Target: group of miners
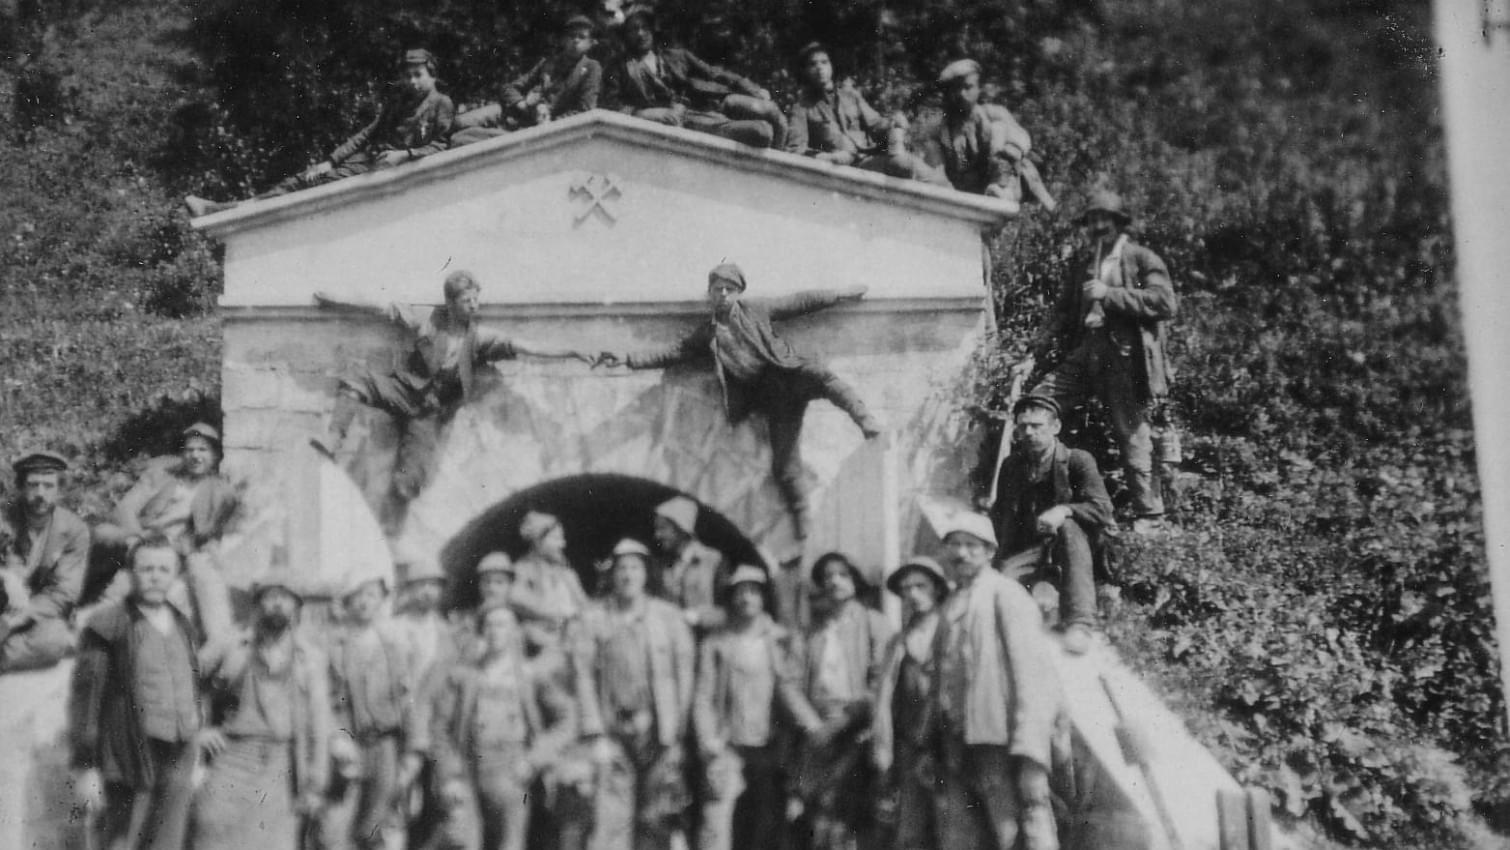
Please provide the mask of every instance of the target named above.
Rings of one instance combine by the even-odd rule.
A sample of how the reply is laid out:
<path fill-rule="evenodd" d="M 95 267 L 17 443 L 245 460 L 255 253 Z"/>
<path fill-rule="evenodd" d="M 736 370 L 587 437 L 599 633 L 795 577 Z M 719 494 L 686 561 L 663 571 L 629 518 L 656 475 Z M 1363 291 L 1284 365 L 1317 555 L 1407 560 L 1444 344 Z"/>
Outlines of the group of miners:
<path fill-rule="evenodd" d="M 767 89 L 737 73 L 709 64 L 685 48 L 660 44 L 654 8 L 648 5 L 632 5 L 612 20 L 618 38 L 599 43 L 600 23 L 585 15 L 571 15 L 560 28 L 560 50 L 499 87 L 497 99 L 462 111 L 437 88 L 438 58 L 426 48 L 405 50 L 395 98 L 384 104 L 375 118 L 321 162 L 280 182 L 256 198 L 265 198 L 416 160 L 428 155 L 596 109 L 601 106 L 656 123 L 708 133 L 756 147 L 774 148 L 836 164 L 1010 200 L 1031 197 L 1052 211 L 1057 205 L 1030 158 L 1031 136 L 1004 105 L 981 103 L 980 66 L 968 58 L 948 64 L 937 77 L 937 88 L 943 95 L 943 118 L 936 132 L 923 141 L 934 162 L 908 149 L 909 119 L 901 112 L 883 117 L 852 83 L 837 76 L 827 47 L 816 42 L 801 48 L 793 59 L 802 90 L 785 114 Z M 214 202 L 190 195 L 186 203 L 195 216 L 228 208 L 237 202 Z"/>
<path fill-rule="evenodd" d="M 426 557 L 400 564 L 396 581 L 358 577 L 337 592 L 335 616 L 300 623 L 310 592 L 307 572 L 279 569 L 251 587 L 232 618 L 232 592 L 187 569 L 216 545 L 206 504 L 223 497 L 214 429 L 195 425 L 176 463 L 151 466 L 90 554 L 90 529 L 57 501 L 67 463 L 43 451 L 17 461 L 16 534 L 5 543 L 8 600 L 1 654 L 7 670 L 39 666 L 73 649 L 69 618 L 90 582 L 100 598 L 81 619 L 68 713 L 71 763 L 93 846 L 161 850 L 368 848 L 748 848 L 977 847 L 1054 848 L 1066 729 L 1051 640 L 1033 595 L 998 569 L 997 529 L 987 516 L 960 511 L 941 528 L 940 558 L 913 557 L 889 572 L 884 583 L 904 611 L 900 634 L 873 605 L 866 571 L 840 552 L 822 555 L 806 573 L 800 564 L 736 563 L 702 540 L 706 508 L 681 495 L 653 507 L 653 540 L 621 539 L 586 588 L 567 555 L 566 529 L 555 516 L 531 509 L 516 522 L 522 553 L 492 552 L 448 572 Z M 465 594 L 458 579 L 475 583 L 476 608 L 446 609 Z M 91 570 L 110 561 L 126 545 L 118 576 Z"/>

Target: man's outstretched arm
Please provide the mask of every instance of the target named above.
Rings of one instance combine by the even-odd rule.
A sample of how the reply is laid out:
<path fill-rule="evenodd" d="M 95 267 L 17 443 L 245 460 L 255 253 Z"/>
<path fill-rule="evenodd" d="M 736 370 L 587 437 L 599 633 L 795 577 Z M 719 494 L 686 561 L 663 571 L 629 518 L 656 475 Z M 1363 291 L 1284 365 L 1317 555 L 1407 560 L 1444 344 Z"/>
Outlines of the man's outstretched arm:
<path fill-rule="evenodd" d="M 313 295 L 314 300 L 320 308 L 371 315 L 402 322 L 402 309 L 397 303 L 381 303 L 364 299 L 337 298 L 326 293 L 317 291 Z"/>
<path fill-rule="evenodd" d="M 767 309 L 773 321 L 804 315 L 822 310 L 842 303 L 862 300 L 869 288 L 862 285 L 841 289 L 824 289 L 803 291 L 787 296 L 760 301 Z"/>

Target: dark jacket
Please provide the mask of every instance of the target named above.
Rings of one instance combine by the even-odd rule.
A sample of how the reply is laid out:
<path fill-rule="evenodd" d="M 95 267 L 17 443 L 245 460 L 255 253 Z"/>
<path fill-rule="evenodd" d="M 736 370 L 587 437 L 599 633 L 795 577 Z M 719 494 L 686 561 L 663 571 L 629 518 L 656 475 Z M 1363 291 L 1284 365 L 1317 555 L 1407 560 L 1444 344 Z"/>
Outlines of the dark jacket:
<path fill-rule="evenodd" d="M 332 153 L 328 159 L 336 166 L 360 152 L 370 155 L 386 151 L 408 149 L 416 158 L 447 149 L 455 115 L 455 108 L 452 99 L 436 90 L 422 99 L 396 97 L 383 105 L 376 117 Z"/>
<path fill-rule="evenodd" d="M 1128 239 L 1123 251 L 1116 283 L 1102 300 L 1106 319 L 1105 331 L 1114 338 L 1125 338 L 1133 343 L 1140 401 L 1151 402 L 1165 398 L 1169 392 L 1170 371 L 1166 351 L 1167 324 L 1177 313 L 1178 300 L 1166 265 L 1156 253 Z M 1054 332 L 1068 341 L 1067 351 L 1085 342 L 1086 332 L 1083 321 L 1091 305 L 1082 298 L 1082 286 L 1089 274 L 1093 256 L 1083 253 L 1075 259 L 1071 274 L 1065 278 L 1054 314 Z"/>
<path fill-rule="evenodd" d="M 182 468 L 182 459 L 175 456 L 152 458 L 140 479 L 121 499 L 114 511 L 114 521 L 128 534 L 140 534 L 146 529 L 155 527 L 158 519 L 171 502 Z M 217 473 L 198 482 L 191 505 L 189 531 L 196 548 L 222 536 L 239 506 L 239 497 L 231 483 Z"/>
<path fill-rule="evenodd" d="M 76 769 L 99 769 L 102 779 L 139 790 L 151 786 L 156 769 L 139 723 L 134 678 L 138 650 L 135 625 L 144 617 L 133 601 L 128 600 L 99 610 L 82 629 L 72 680 L 69 709 L 71 766 Z M 198 642 L 191 622 L 174 606 L 169 607 L 178 626 L 193 648 Z M 200 679 L 199 661 L 192 650 L 189 655 L 195 680 Z"/>
<path fill-rule="evenodd" d="M 805 90 L 789 112 L 789 127 L 785 146 L 787 151 L 803 155 L 831 152 L 839 148 L 835 140 L 846 139 L 853 147 L 853 152 L 867 152 L 883 146 L 893 123 L 875 110 L 853 86 L 843 86 L 830 93 Z"/>
<path fill-rule="evenodd" d="M 22 564 L 35 563 L 25 579 L 30 599 L 25 611 L 35 619 L 65 618 L 71 613 L 79 598 L 84 581 L 91 542 L 90 528 L 76 514 L 60 506 L 55 508 L 47 533 L 39 540 L 40 553 L 32 553 L 23 507 L 20 502 L 12 502 L 6 508 L 6 520 L 15 532 L 10 552 L 0 553 L 0 566 L 11 556 Z"/>
<path fill-rule="evenodd" d="M 293 638 L 293 658 L 290 679 L 292 683 L 292 766 L 295 798 L 325 791 L 329 780 L 329 741 L 334 725 L 331 709 L 328 660 L 323 651 L 296 634 Z M 226 647 L 207 647 L 205 661 L 210 721 L 213 725 L 222 725 L 236 713 L 244 682 L 253 670 L 252 660 L 255 649 L 253 634 L 247 633 Z"/>
<path fill-rule="evenodd" d="M 1051 464 L 1051 477 L 1055 503 L 1070 506 L 1071 518 L 1092 536 L 1113 523 L 1113 508 L 1094 458 L 1089 453 L 1055 442 Z M 1023 498 L 1030 486 L 1030 460 L 1023 452 L 1010 454 L 1003 462 L 998 479 L 998 488 L 990 514 L 998 540 L 998 554 L 1002 557 L 1030 547 L 1038 542 L 1032 524 L 1025 526 L 1017 521 Z"/>
<path fill-rule="evenodd" d="M 883 672 L 886 648 L 893 635 L 893 630 L 883 614 L 869 608 L 852 598 L 836 614 L 816 619 L 807 636 L 802 656 L 801 677 L 804 693 L 812 700 L 825 650 L 825 640 L 831 637 L 839 642 L 846 660 L 846 667 L 850 677 L 849 688 L 852 693 L 861 695 L 860 704 L 868 714 Z M 834 632 L 827 632 L 824 628 L 832 616 L 838 619 Z"/>
<path fill-rule="evenodd" d="M 992 120 L 989 111 L 977 104 L 970 114 L 957 125 L 952 125 L 948 116 L 940 122 L 935 140 L 945 173 L 953 187 L 960 191 L 983 195 L 991 185 L 1007 185 L 1012 175 L 1009 162 L 998 154 L 993 138 Z"/>
<path fill-rule="evenodd" d="M 771 322 L 822 310 L 838 303 L 843 299 L 836 290 L 813 290 L 775 299 L 737 301 L 729 316 L 728 323 L 736 328 L 736 337 L 754 340 L 754 354 L 767 365 L 767 379 L 774 377 L 768 372 L 805 369 L 813 364 L 774 332 Z M 714 348 L 715 322 L 710 318 L 676 343 L 661 349 L 630 354 L 626 363 L 633 369 L 662 368 L 674 364 L 706 359 L 711 360 L 720 383 L 726 412 L 731 422 L 738 423 L 749 414 L 754 404 L 752 389 L 730 379 Z"/>
<path fill-rule="evenodd" d="M 630 112 L 641 109 L 670 107 L 678 103 L 696 110 L 714 111 L 726 96 L 736 93 L 757 96 L 762 89 L 747 78 L 706 63 L 687 50 L 680 48 L 663 48 L 656 51 L 659 62 L 659 74 L 652 73 L 642 59 L 626 57 L 618 61 L 608 79 L 609 102 L 621 111 Z"/>
<path fill-rule="evenodd" d="M 604 69 L 595 59 L 585 56 L 566 64 L 567 57 L 559 55 L 542 60 L 526 73 L 504 87 L 499 100 L 505 110 L 520 113 L 527 94 L 536 89 L 541 90 L 542 102 L 549 105 L 552 118 L 560 118 L 597 108 Z M 533 123 L 533 113 L 525 116 L 529 123 Z"/>

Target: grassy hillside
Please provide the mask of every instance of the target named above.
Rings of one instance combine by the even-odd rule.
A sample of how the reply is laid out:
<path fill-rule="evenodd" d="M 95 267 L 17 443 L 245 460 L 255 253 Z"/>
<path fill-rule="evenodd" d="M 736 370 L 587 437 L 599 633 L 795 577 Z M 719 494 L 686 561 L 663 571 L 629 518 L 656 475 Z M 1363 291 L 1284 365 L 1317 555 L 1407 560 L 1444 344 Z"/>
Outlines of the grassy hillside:
<path fill-rule="evenodd" d="M 793 92 L 784 57 L 813 35 L 825 36 L 878 106 L 918 105 L 919 79 L 943 59 L 974 53 L 997 92 L 1033 132 L 1044 173 L 1071 209 L 1097 184 L 1120 190 L 1140 213 L 1140 237 L 1169 260 L 1184 300 L 1174 333 L 1177 411 L 1187 429 L 1181 537 L 1123 544 L 1124 604 L 1108 628 L 1128 658 L 1162 686 L 1201 737 L 1242 780 L 1270 788 L 1285 819 L 1334 841 L 1398 847 L 1467 846 L 1491 840 L 1481 819 L 1510 821 L 1510 759 L 1498 686 L 1452 263 L 1434 61 L 1424 0 L 1125 0 L 1115 3 L 982 0 L 804 3 L 788 0 L 662 4 L 674 28 L 704 53 L 749 70 L 784 98 Z M 78 456 L 86 467 L 85 511 L 100 513 L 134 450 L 160 444 L 175 424 L 214 408 L 219 333 L 209 308 L 219 279 L 215 249 L 190 233 L 174 199 L 186 191 L 239 195 L 311 160 L 369 112 L 393 50 L 415 41 L 439 48 L 450 93 L 467 101 L 534 55 L 548 17 L 535 8 L 441 0 L 420 8 L 389 0 L 253 0 L 236 3 L 125 3 L 93 9 L 47 5 L 59 26 L 38 43 L 57 84 L 34 132 L 12 123 L 0 144 L 0 344 L 5 364 L 0 450 L 47 442 Z M 997 246 L 1002 337 L 982 352 L 966 404 L 988 425 L 1006 366 L 1019 356 L 1065 269 L 1069 219 L 1038 213 Z M 1115 470 L 1115 450 L 1094 416 L 1073 422 L 1076 437 Z M 0 0 L 0 49 L 31 49 L 14 26 L 16 8 Z M 9 62 L 0 74 L 0 99 L 36 73 Z"/>

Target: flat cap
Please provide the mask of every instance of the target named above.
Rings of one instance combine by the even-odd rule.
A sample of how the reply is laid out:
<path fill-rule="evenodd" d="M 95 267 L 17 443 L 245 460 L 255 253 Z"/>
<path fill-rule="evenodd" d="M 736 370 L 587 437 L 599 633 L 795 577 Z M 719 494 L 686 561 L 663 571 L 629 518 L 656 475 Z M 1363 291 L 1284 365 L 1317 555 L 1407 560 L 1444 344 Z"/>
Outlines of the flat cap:
<path fill-rule="evenodd" d="M 340 589 L 339 598 L 344 600 L 358 592 L 361 588 L 370 583 L 376 582 L 385 596 L 389 593 L 389 583 L 387 579 L 380 576 L 375 576 L 370 575 L 359 575 L 350 577 Z"/>
<path fill-rule="evenodd" d="M 812 41 L 803 46 L 796 54 L 796 62 L 799 67 L 806 64 L 809 59 L 815 54 L 820 53 L 828 53 L 828 47 L 819 41 Z"/>
<path fill-rule="evenodd" d="M 476 571 L 479 575 L 490 572 L 501 572 L 514 575 L 515 569 L 513 562 L 505 552 L 489 552 L 479 561 L 476 567 Z"/>
<path fill-rule="evenodd" d="M 942 568 L 935 560 L 926 556 L 913 556 L 898 567 L 888 576 L 885 583 L 888 590 L 896 595 L 901 596 L 900 585 L 901 580 L 908 572 L 922 572 L 934 581 L 938 589 L 940 598 L 948 594 L 950 586 Z"/>
<path fill-rule="evenodd" d="M 428 64 L 432 64 L 436 62 L 435 56 L 429 50 L 421 48 L 412 48 L 405 51 L 402 65 L 406 66 Z"/>
<path fill-rule="evenodd" d="M 708 275 L 708 282 L 709 286 L 720 280 L 736 284 L 741 292 L 747 289 L 746 279 L 740 267 L 732 263 L 721 263 L 713 268 Z"/>
<path fill-rule="evenodd" d="M 648 561 L 652 554 L 646 545 L 632 538 L 622 538 L 614 547 L 611 554 L 615 564 L 623 556 L 638 556 Z"/>
<path fill-rule="evenodd" d="M 693 535 L 699 509 L 697 503 L 691 499 L 683 496 L 677 496 L 658 505 L 655 509 L 655 514 L 668 520 L 688 535 Z"/>
<path fill-rule="evenodd" d="M 35 471 L 42 472 L 62 472 L 68 469 L 70 464 L 59 454 L 49 451 L 42 450 L 26 453 L 12 463 L 13 470 L 18 476 Z"/>
<path fill-rule="evenodd" d="M 946 85 L 958 80 L 962 80 L 972 74 L 977 75 L 981 73 L 981 66 L 974 59 L 960 59 L 945 66 L 940 73 L 936 83 L 940 85 Z"/>
<path fill-rule="evenodd" d="M 940 537 L 946 539 L 952 534 L 957 533 L 967 534 L 994 547 L 999 546 L 991 520 L 985 516 L 977 513 L 961 511 L 950 516 L 939 530 Z"/>
<path fill-rule="evenodd" d="M 552 515 L 535 511 L 528 511 L 521 521 L 519 531 L 521 538 L 532 544 L 537 542 L 553 529 L 560 526 L 558 518 Z"/>
<path fill-rule="evenodd" d="M 570 32 L 580 30 L 584 30 L 590 35 L 595 34 L 597 28 L 595 23 L 585 15 L 575 14 L 565 19 L 560 32 Z"/>
<path fill-rule="evenodd" d="M 180 435 L 182 440 L 186 441 L 192 437 L 199 437 L 210 441 L 218 446 L 222 443 L 221 433 L 208 423 L 196 422 L 183 430 Z"/>
<path fill-rule="evenodd" d="M 1028 409 L 1037 408 L 1047 410 L 1053 413 L 1056 418 L 1062 418 L 1062 411 L 1058 402 L 1051 396 L 1035 394 L 1028 394 L 1019 398 L 1012 407 L 1012 412 L 1015 416 Z"/>
<path fill-rule="evenodd" d="M 732 588 L 743 583 L 752 583 L 764 586 L 769 585 L 769 577 L 763 568 L 747 564 L 742 564 L 735 568 L 729 579 L 727 587 Z"/>
<path fill-rule="evenodd" d="M 635 3 L 623 10 L 623 20 L 626 23 L 636 16 L 642 16 L 648 19 L 653 24 L 657 16 L 655 8 L 650 3 Z"/>
<path fill-rule="evenodd" d="M 296 598 L 301 604 L 304 602 L 305 594 L 299 582 L 292 576 L 286 574 L 262 578 L 254 582 L 251 587 L 251 593 L 254 601 L 259 600 L 265 592 L 276 589 L 285 591 Z"/>

